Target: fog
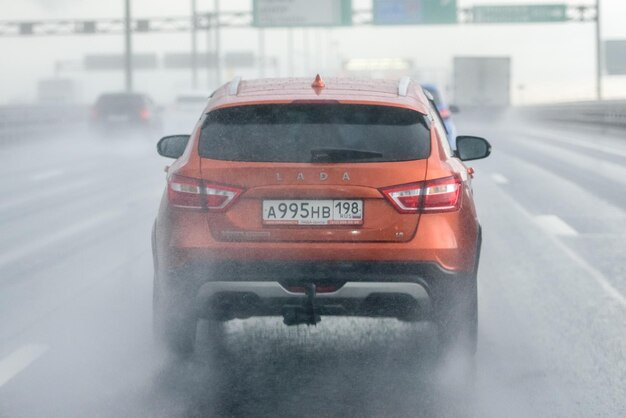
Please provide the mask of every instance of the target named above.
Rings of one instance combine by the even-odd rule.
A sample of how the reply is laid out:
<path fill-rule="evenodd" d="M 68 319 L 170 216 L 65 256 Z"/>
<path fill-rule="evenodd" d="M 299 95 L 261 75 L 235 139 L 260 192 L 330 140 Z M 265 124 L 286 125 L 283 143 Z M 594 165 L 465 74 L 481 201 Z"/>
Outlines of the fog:
<path fill-rule="evenodd" d="M 401 58 L 413 61 L 412 74 L 451 88 L 452 60 L 453 56 L 512 56 L 512 92 L 514 103 L 548 102 L 593 99 L 595 84 L 595 36 L 593 23 L 570 22 L 551 24 L 515 25 L 482 24 L 387 27 L 358 26 L 347 28 L 293 30 L 295 57 L 292 75 L 308 76 L 320 70 L 331 76 L 342 72 L 342 63 L 351 58 Z M 101 91 L 123 89 L 122 72 L 82 70 L 83 56 L 96 53 L 103 54 L 123 53 L 123 37 L 118 35 L 76 36 L 0 37 L 0 51 L 14 59 L 3 66 L 0 82 L 0 103 L 29 103 L 37 100 L 36 84 L 39 80 L 58 76 L 75 80 L 78 102 L 91 103 Z M 123 2 L 53 1 L 36 1 L 14 2 L 1 0 L 2 20 L 123 18 Z M 189 70 L 137 70 L 136 81 L 137 89 L 149 92 L 161 102 L 171 102 L 177 94 L 192 88 Z M 134 52 L 139 53 L 154 53 L 161 57 L 165 53 L 190 51 L 190 36 L 183 33 L 139 34 L 134 37 Z M 131 13 L 137 18 L 176 16 L 190 16 L 189 2 L 134 0 Z M 277 67 L 267 66 L 266 75 L 288 76 L 287 34 L 284 29 L 265 30 L 266 57 L 278 59 Z M 221 39 L 222 53 L 248 51 L 258 54 L 258 31 L 244 28 L 223 28 Z M 626 7 L 620 0 L 603 0 L 602 39 L 623 39 L 626 35 L 623 23 Z M 619 98 L 626 94 L 624 76 L 607 76 L 605 82 L 606 98 Z M 236 75 L 252 78 L 259 76 L 259 68 L 234 68 L 224 67 L 221 79 L 225 82 Z M 224 11 L 251 11 L 251 1 L 232 0 L 220 2 Z M 200 70 L 200 88 L 211 91 L 217 87 L 216 81 Z M 213 1 L 197 0 L 199 13 L 212 11 Z M 200 52 L 206 51 L 206 33 L 198 31 L 198 47 Z M 354 9 L 369 9 L 371 2 L 366 0 L 354 0 Z M 494 2 L 459 0 L 459 8 Z M 520 2 L 508 0 L 497 4 L 515 4 Z"/>
<path fill-rule="evenodd" d="M 3 36 L 3 22 L 32 22 L 41 20 L 123 18 L 123 2 L 0 0 L 0 162 L 0 417 L 553 417 L 626 416 L 626 193 L 626 75 L 602 74 L 602 100 L 596 100 L 595 24 L 591 22 L 485 24 L 271 28 L 263 30 L 265 63 L 261 68 L 259 29 L 222 27 L 220 34 L 221 72 L 200 65 L 194 89 L 191 68 L 165 69 L 165 54 L 191 51 L 189 32 L 134 33 L 133 52 L 156 55 L 156 68 L 133 70 L 134 95 L 126 95 L 124 70 L 86 69 L 85 56 L 124 53 L 124 34 Z M 382 254 L 392 263 L 414 238 L 426 247 L 430 241 L 421 231 L 434 231 L 439 269 L 452 275 L 437 278 L 451 281 L 471 243 L 446 235 L 454 221 L 428 226 L 428 215 L 452 220 L 453 212 L 402 214 L 391 193 L 402 186 L 428 183 L 433 155 L 442 155 L 442 170 L 461 170 L 480 222 L 482 245 L 477 274 L 478 323 L 476 355 L 468 355 L 465 339 L 444 347 L 445 330 L 422 304 L 420 289 L 435 303 L 436 286 L 424 279 L 432 266 L 419 271 L 410 292 L 394 287 L 378 312 L 331 295 L 350 291 L 350 276 L 359 284 L 391 285 L 402 270 L 353 267 Z M 410 89 L 429 84 L 437 96 L 442 137 L 434 136 L 439 122 L 403 108 L 412 118 L 394 123 L 419 126 L 426 152 L 408 160 L 406 149 L 398 148 L 392 161 L 380 146 L 401 147 L 403 130 L 379 143 L 371 138 L 398 126 L 361 117 L 358 110 L 314 113 L 315 102 L 347 86 L 361 95 L 368 78 L 393 80 L 376 83 L 380 100 L 401 100 L 404 76 L 411 77 Z M 174 303 L 180 317 L 205 299 L 200 289 L 187 300 L 186 288 L 166 303 L 158 300 L 165 273 L 154 248 L 169 252 L 167 275 L 182 277 L 192 288 L 200 270 L 222 283 L 261 286 L 238 299 L 225 290 L 202 306 L 192 348 L 186 351 L 164 340 L 158 310 Z M 232 113 L 246 121 L 202 116 L 210 94 L 226 83 L 221 100 L 236 100 L 239 93 L 249 94 L 261 74 L 269 78 L 296 77 L 307 90 L 298 112 L 256 103 L 249 112 Z M 267 224 L 263 204 L 304 200 L 359 203 L 358 216 L 344 224 Z M 255 262 L 242 267 L 237 259 L 200 267 L 173 263 L 180 241 L 200 251 L 208 238 Z M 197 166 L 187 167 L 189 154 L 176 160 L 157 154 L 157 141 L 166 135 L 182 135 L 184 150 L 195 127 L 198 141 L 221 141 L 210 156 L 198 145 Z M 189 17 L 190 2 L 132 0 L 132 18 Z M 616 0 L 602 0 L 602 40 L 626 39 L 626 3 Z M 461 162 L 456 135 L 484 137 L 492 145 L 489 158 Z M 196 207 L 187 201 L 171 212 L 176 193 L 194 188 L 232 200 Z M 299 297 L 298 306 L 261 304 L 256 299 L 277 289 Z M 198 54 L 214 51 L 215 31 L 197 30 Z M 220 1 L 222 12 L 252 11 L 252 0 Z M 225 58 L 238 52 L 254 59 L 240 65 L 228 65 Z M 213 12 L 214 0 L 196 0 L 199 13 Z M 410 216 L 417 216 L 413 238 L 403 235 Z M 371 9 L 372 0 L 352 0 L 354 10 Z M 179 177 L 193 180 L 201 172 L 201 182 L 170 186 Z M 459 9 L 494 1 L 458 0 Z M 176 210 L 189 212 L 185 221 L 176 225 Z M 466 233 L 475 214 L 469 213 L 459 235 Z M 240 197 L 255 191 L 256 206 Z M 437 150 L 429 147 L 435 137 L 443 142 Z M 378 105 L 352 104 L 374 112 Z M 281 251 L 299 256 L 284 261 Z M 271 92 L 285 87 L 267 82 Z M 521 4 L 513 0 L 500 0 L 497 4 Z M 274 249 L 254 252 L 268 243 Z M 267 135 L 276 143 L 263 145 Z"/>

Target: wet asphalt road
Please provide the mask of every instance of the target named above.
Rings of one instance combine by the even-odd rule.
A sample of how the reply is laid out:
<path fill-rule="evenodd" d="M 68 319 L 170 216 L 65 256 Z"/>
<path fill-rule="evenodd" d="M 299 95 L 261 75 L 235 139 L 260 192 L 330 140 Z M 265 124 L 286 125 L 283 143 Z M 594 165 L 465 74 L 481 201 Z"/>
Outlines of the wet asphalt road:
<path fill-rule="evenodd" d="M 152 345 L 150 316 L 152 267 L 149 234 L 164 182 L 163 166 L 168 162 L 155 155 L 153 141 L 140 138 L 96 139 L 82 133 L 0 147 L 0 417 L 186 417 L 219 416 L 378 417 L 383 416 L 466 417 L 617 417 L 626 416 L 626 134 L 575 127 L 543 126 L 511 119 L 499 123 L 479 115 L 459 115 L 459 132 L 487 136 L 494 148 L 491 158 L 469 164 L 476 169 L 474 187 L 484 235 L 479 280 L 479 344 L 475 385 L 459 385 L 455 361 L 432 364 L 433 329 L 427 324 L 411 325 L 392 320 L 323 319 L 317 328 L 285 328 L 279 319 L 235 321 L 229 323 L 225 355 L 217 362 L 209 353 L 200 328 L 198 352 L 187 362 L 172 361 Z"/>

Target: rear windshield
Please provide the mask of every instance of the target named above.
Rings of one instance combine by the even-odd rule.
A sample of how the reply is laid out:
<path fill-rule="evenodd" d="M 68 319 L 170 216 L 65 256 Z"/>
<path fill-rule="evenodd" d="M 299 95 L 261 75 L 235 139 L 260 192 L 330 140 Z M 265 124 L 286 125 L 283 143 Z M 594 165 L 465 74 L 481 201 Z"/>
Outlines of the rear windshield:
<path fill-rule="evenodd" d="M 203 127 L 198 151 L 202 157 L 219 160 L 236 161 L 279 162 L 385 162 L 415 160 L 427 158 L 430 153 L 430 130 L 423 115 L 413 110 L 386 106 L 330 104 L 275 104 L 271 105 L 250 105 L 214 110 L 208 114 Z"/>

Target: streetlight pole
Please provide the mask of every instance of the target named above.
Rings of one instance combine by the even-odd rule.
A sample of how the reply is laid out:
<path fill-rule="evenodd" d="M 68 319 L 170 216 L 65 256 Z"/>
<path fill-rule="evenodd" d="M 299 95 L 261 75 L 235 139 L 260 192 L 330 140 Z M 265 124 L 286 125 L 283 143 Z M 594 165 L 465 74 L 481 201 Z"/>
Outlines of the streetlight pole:
<path fill-rule="evenodd" d="M 293 32 L 293 28 L 287 28 L 287 39 L 288 43 L 287 52 L 288 68 L 288 72 L 287 77 L 295 77 L 294 70 L 294 45 Z"/>
<path fill-rule="evenodd" d="M 207 59 L 206 65 L 207 67 L 207 89 L 210 90 L 215 89 L 214 74 L 213 66 L 215 65 L 215 53 L 212 36 L 213 26 L 213 14 L 209 13 L 207 16 L 207 20 L 208 24 L 206 41 Z"/>
<path fill-rule="evenodd" d="M 220 0 L 214 0 L 215 31 L 215 70 L 216 78 L 215 76 L 217 86 L 221 85 L 221 62 L 220 39 Z"/>
<path fill-rule="evenodd" d="M 191 58 L 192 80 L 192 89 L 197 89 L 198 79 L 198 71 L 197 36 L 197 13 L 196 0 L 191 0 Z"/>
<path fill-rule="evenodd" d="M 259 78 L 264 78 L 265 76 L 265 32 L 263 28 L 259 28 L 258 31 L 258 66 Z"/>
<path fill-rule="evenodd" d="M 125 69 L 125 91 L 129 93 L 133 91 L 132 56 L 132 42 L 131 35 L 132 37 L 131 16 L 131 0 L 125 0 Z"/>
<path fill-rule="evenodd" d="M 603 74 L 602 73 L 603 69 L 602 60 L 602 49 L 601 26 L 601 13 L 600 0 L 596 0 L 596 96 L 597 100 L 603 100 L 602 78 Z"/>
<path fill-rule="evenodd" d="M 304 65 L 304 69 L 303 73 L 307 75 L 307 77 L 310 69 L 309 66 L 309 31 L 307 28 L 303 28 L 305 29 L 302 29 L 303 35 L 303 53 L 304 55 L 303 59 Z"/>

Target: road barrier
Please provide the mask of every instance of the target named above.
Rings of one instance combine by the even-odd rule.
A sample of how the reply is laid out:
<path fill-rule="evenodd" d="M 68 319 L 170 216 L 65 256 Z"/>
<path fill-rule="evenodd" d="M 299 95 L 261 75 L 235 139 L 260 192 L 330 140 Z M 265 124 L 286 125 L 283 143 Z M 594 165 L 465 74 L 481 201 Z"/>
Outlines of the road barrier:
<path fill-rule="evenodd" d="M 53 133 L 57 134 L 63 132 L 83 126 L 86 122 L 88 118 L 88 107 L 83 105 L 20 105 L 16 106 L 0 106 L 0 144 L 11 142 L 31 139 L 34 137 L 40 137 L 48 133 Z"/>
<path fill-rule="evenodd" d="M 588 125 L 601 125 L 606 127 L 621 128 L 626 128 L 626 101 L 608 100 L 606 101 L 599 101 L 579 102 L 525 107 L 521 108 L 523 113 L 535 119 L 558 122 L 587 124 Z"/>

